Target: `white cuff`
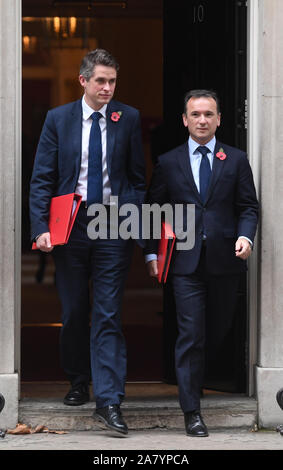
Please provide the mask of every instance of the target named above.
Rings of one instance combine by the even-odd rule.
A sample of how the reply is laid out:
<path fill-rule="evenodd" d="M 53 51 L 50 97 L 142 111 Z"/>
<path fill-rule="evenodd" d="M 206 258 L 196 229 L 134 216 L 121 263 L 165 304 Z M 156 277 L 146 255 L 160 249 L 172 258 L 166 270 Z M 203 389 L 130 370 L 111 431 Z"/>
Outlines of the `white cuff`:
<path fill-rule="evenodd" d="M 248 240 L 251 245 L 252 247 L 253 245 L 253 243 L 248 237 L 244 236 L 239 236 L 238 239 L 241 238 L 243 238 L 247 240 L 247 242 Z"/>
<path fill-rule="evenodd" d="M 157 255 L 155 254 L 148 254 L 146 255 L 145 256 L 145 263 L 147 263 L 153 260 L 156 260 L 157 259 Z"/>

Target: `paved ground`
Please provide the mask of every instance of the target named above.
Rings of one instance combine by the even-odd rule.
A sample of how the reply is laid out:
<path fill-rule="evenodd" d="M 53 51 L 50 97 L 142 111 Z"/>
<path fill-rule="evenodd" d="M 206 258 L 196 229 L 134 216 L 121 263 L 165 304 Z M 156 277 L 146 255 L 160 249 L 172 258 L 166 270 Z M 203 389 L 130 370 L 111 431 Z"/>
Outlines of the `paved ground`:
<path fill-rule="evenodd" d="M 97 450 L 101 451 L 106 450 L 118 451 L 123 450 L 240 450 L 283 450 L 283 437 L 277 431 L 261 431 L 255 432 L 242 430 L 228 431 L 215 431 L 211 430 L 208 438 L 193 438 L 186 436 L 181 430 L 162 430 L 131 431 L 126 437 L 117 435 L 108 430 L 94 431 L 69 432 L 65 434 L 39 433 L 24 435 L 11 435 L 7 434 L 3 439 L 0 439 L 0 450 Z"/>

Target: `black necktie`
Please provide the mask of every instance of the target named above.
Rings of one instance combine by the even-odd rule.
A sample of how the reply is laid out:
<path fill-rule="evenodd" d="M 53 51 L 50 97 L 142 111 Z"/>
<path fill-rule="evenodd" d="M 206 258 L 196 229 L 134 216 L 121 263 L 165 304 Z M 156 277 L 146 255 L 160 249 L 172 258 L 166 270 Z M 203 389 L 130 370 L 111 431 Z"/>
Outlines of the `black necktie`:
<path fill-rule="evenodd" d="M 204 202 L 206 197 L 207 191 L 208 188 L 211 175 L 211 169 L 209 160 L 206 154 L 210 152 L 210 151 L 207 147 L 203 146 L 200 146 L 196 149 L 202 154 L 202 158 L 199 171 L 200 196 L 201 196 L 202 201 Z"/>
<path fill-rule="evenodd" d="M 89 145 L 88 170 L 87 202 L 88 206 L 94 203 L 102 203 L 102 153 L 101 132 L 99 122 L 99 120 L 102 116 L 102 114 L 98 112 L 94 112 L 91 116 L 92 120 L 93 120 L 90 132 Z"/>

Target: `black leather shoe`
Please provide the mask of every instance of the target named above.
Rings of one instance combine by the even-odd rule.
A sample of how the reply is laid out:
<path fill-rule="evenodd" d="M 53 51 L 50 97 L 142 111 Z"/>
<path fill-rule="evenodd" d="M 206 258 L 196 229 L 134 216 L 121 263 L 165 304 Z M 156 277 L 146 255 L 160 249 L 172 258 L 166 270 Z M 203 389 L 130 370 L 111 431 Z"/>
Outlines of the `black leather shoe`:
<path fill-rule="evenodd" d="M 96 409 L 95 416 L 109 428 L 115 431 L 117 431 L 121 433 L 126 434 L 128 433 L 128 428 L 126 424 L 123 419 L 121 411 L 119 405 L 110 405 L 105 407 Z"/>
<path fill-rule="evenodd" d="M 72 387 L 65 397 L 64 400 L 64 404 L 66 405 L 73 406 L 77 406 L 82 405 L 89 401 L 89 393 L 88 386 L 84 384 L 79 384 L 79 385 Z"/>
<path fill-rule="evenodd" d="M 194 411 L 192 412 L 188 412 L 184 414 L 185 420 L 185 427 L 187 435 L 195 437 L 207 437 L 208 435 L 207 427 L 206 426 L 199 411 Z"/>

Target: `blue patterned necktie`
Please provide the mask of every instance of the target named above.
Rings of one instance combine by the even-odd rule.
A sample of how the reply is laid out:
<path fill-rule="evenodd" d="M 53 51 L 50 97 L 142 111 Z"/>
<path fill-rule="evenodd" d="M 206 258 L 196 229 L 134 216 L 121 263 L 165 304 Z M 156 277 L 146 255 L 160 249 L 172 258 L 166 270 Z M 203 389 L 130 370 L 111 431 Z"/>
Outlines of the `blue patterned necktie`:
<path fill-rule="evenodd" d="M 93 120 L 90 132 L 89 145 L 88 170 L 87 200 L 87 206 L 88 206 L 94 203 L 102 203 L 102 153 L 101 132 L 99 122 L 99 120 L 102 116 L 102 114 L 98 112 L 94 112 L 91 116 L 92 120 Z"/>
<path fill-rule="evenodd" d="M 210 151 L 207 147 L 203 146 L 200 146 L 196 149 L 202 154 L 202 158 L 199 171 L 200 196 L 201 196 L 202 201 L 204 202 L 206 197 L 211 175 L 211 169 L 209 160 L 207 155 Z"/>

